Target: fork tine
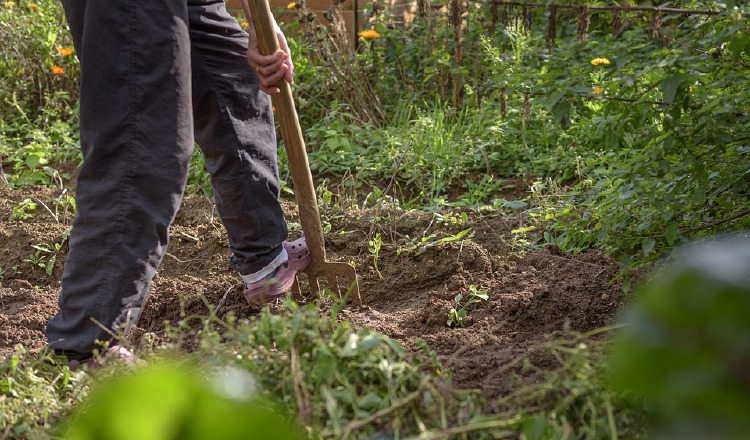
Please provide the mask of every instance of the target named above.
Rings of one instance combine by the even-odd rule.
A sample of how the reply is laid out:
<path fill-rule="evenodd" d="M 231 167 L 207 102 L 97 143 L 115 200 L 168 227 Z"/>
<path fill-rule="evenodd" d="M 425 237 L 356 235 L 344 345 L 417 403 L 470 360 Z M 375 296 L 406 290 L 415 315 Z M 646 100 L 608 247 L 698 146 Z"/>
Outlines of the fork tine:
<path fill-rule="evenodd" d="M 354 266 L 348 263 L 323 261 L 325 262 L 308 268 L 305 272 L 308 277 L 310 290 L 314 292 L 320 292 L 324 287 L 337 293 L 341 297 L 349 294 L 354 305 L 361 306 L 362 304 L 356 272 Z"/>
<path fill-rule="evenodd" d="M 352 300 L 358 307 L 362 307 L 362 300 L 360 294 L 358 279 L 354 273 L 354 276 L 347 277 L 348 281 L 349 289 L 351 292 L 350 297 L 351 295 Z"/>
<path fill-rule="evenodd" d="M 314 277 L 310 277 L 310 289 L 311 289 L 313 293 L 319 293 L 321 290 L 320 282 L 320 278 L 317 276 L 312 276 Z"/>
<path fill-rule="evenodd" d="M 335 291 L 341 298 L 342 294 L 342 293 L 339 287 L 338 277 L 337 274 L 333 273 L 328 276 L 329 282 L 333 291 Z"/>
<path fill-rule="evenodd" d="M 303 299 L 301 289 L 299 284 L 299 280 L 298 275 L 295 279 L 291 289 L 292 293 L 292 298 L 298 301 L 302 299 Z"/>

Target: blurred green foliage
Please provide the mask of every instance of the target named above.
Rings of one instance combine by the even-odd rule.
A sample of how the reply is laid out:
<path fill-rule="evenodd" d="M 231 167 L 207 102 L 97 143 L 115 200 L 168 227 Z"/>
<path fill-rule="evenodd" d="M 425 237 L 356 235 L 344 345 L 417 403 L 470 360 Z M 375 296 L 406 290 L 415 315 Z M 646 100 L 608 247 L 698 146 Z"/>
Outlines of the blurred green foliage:
<path fill-rule="evenodd" d="M 252 394 L 253 379 L 248 373 L 237 370 L 228 370 L 216 372 L 207 378 L 206 373 L 184 363 L 180 364 L 160 364 L 118 374 L 116 378 L 92 385 L 92 391 L 87 401 L 70 416 L 66 425 L 60 428 L 59 432 L 64 438 L 72 440 L 170 440 L 210 439 L 225 440 L 247 438 L 274 440 L 291 440 L 305 438 L 295 430 L 290 421 L 273 410 L 272 404 Z"/>
<path fill-rule="evenodd" d="M 668 268 L 638 290 L 636 303 L 631 307 L 625 319 L 627 323 L 616 345 L 612 365 L 613 382 L 620 388 L 631 391 L 646 398 L 647 404 L 660 419 L 664 429 L 676 438 L 745 438 L 750 429 L 750 327 L 750 233 L 741 233 L 718 239 L 694 244 L 685 249 Z"/>

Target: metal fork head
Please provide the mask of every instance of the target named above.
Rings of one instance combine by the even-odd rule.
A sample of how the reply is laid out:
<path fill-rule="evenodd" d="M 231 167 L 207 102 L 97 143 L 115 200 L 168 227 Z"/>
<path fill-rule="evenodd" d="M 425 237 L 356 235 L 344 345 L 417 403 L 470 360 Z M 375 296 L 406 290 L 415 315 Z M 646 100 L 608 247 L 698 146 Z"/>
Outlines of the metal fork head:
<path fill-rule="evenodd" d="M 355 269 L 351 264 L 343 262 L 331 262 L 325 261 L 320 264 L 311 264 L 304 272 L 308 278 L 310 288 L 316 292 L 320 292 L 326 287 L 340 295 L 350 290 L 352 302 L 357 306 L 362 306 L 357 275 Z M 343 281 L 346 288 L 342 291 L 339 280 Z"/>

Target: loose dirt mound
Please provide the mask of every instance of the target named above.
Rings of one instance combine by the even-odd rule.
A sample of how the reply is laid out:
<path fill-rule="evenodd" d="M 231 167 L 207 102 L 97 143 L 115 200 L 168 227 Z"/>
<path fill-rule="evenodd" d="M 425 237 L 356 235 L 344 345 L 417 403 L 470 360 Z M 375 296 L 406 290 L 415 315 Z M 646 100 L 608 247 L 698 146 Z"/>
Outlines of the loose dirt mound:
<path fill-rule="evenodd" d="M 409 349 L 422 354 L 418 341 L 423 339 L 447 369 L 452 371 L 454 385 L 463 388 L 480 388 L 488 399 L 502 394 L 521 383 L 540 379 L 522 372 L 519 358 L 565 330 L 585 331 L 610 324 L 621 299 L 620 286 L 608 284 L 615 273 L 604 257 L 597 254 L 558 255 L 548 249 L 522 253 L 513 247 L 510 230 L 519 226 L 500 216 L 467 211 L 464 219 L 459 212 L 441 217 L 430 213 L 392 209 L 347 212 L 327 212 L 332 231 L 326 236 L 329 259 L 355 262 L 359 274 L 364 308 L 344 310 L 342 317 L 357 325 L 371 327 L 403 342 Z M 0 206 L 0 268 L 4 279 L 0 285 L 0 357 L 7 355 L 17 343 L 36 349 L 44 346 L 44 325 L 55 311 L 66 244 L 55 250 L 72 219 L 62 213 L 55 201 L 60 192 L 48 189 L 5 191 Z M 240 283 L 228 266 L 228 247 L 223 228 L 209 199 L 198 197 L 187 197 L 172 229 L 170 250 L 152 287 L 152 293 L 136 334 L 163 331 L 165 321 L 175 322 L 188 315 L 208 315 L 208 304 L 221 304 L 219 316 L 231 311 L 238 316 L 248 316 L 257 311 L 243 303 Z M 446 324 L 457 293 L 468 294 L 472 288 L 489 294 L 489 300 L 475 304 L 469 311 L 465 328 L 451 328 Z M 18 222 L 7 221 L 15 206 L 27 197 L 38 203 L 32 218 Z M 369 242 L 379 232 L 384 244 L 377 257 L 382 280 L 374 268 Z M 538 349 L 529 359 L 542 368 L 554 368 L 554 361 Z M 296 212 L 290 203 L 286 208 L 290 225 L 296 225 Z M 53 250 L 41 253 L 43 261 L 33 256 L 42 243 Z M 462 240 L 450 240 L 468 229 Z M 300 233 L 292 226 L 292 236 Z"/>

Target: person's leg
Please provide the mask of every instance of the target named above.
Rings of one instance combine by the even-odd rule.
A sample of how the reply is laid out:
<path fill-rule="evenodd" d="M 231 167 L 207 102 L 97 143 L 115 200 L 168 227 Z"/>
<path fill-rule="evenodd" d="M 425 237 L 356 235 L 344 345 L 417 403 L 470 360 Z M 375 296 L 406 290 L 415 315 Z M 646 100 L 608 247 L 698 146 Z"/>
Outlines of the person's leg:
<path fill-rule="evenodd" d="M 243 276 L 245 283 L 257 281 L 271 274 L 286 261 L 288 256 L 282 245 L 287 235 L 287 226 L 278 200 L 279 187 L 275 130 L 269 96 L 260 91 L 257 75 L 247 63 L 247 35 L 227 12 L 223 1 L 207 0 L 189 0 L 190 31 L 192 45 L 193 91 L 196 139 L 203 152 L 214 190 L 217 209 L 226 228 L 232 253 L 231 266 Z"/>
<path fill-rule="evenodd" d="M 80 127 L 84 160 L 78 177 L 76 191 L 77 214 L 74 221 L 62 282 L 59 313 L 48 323 L 47 335 L 51 348 L 74 360 L 87 358 L 96 347 L 95 340 L 111 340 L 109 332 L 126 333 L 139 317 L 153 277 L 166 251 L 169 227 L 179 206 L 187 177 L 187 168 L 194 143 L 193 134 L 189 30 L 186 3 L 182 1 L 156 0 L 99 1 L 63 0 L 81 66 Z"/>

